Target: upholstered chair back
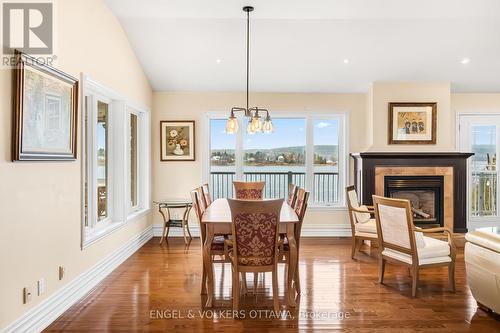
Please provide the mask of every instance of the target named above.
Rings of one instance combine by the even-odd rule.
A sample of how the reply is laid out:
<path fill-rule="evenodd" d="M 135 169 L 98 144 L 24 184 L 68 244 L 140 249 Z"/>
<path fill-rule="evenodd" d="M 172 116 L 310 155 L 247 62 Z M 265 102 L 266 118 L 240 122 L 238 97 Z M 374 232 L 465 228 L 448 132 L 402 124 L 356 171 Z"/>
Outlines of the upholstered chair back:
<path fill-rule="evenodd" d="M 304 217 L 307 206 L 307 201 L 309 196 L 309 192 L 305 191 L 302 187 L 297 189 L 296 199 L 295 203 L 294 210 L 300 221 Z"/>
<path fill-rule="evenodd" d="M 236 261 L 238 265 L 249 266 L 266 266 L 275 264 L 277 259 L 278 230 L 279 226 L 281 209 L 284 201 L 284 199 L 255 201 L 228 199 L 232 217 L 233 239 L 234 237 L 232 255 L 236 257 Z"/>
<path fill-rule="evenodd" d="M 209 186 L 206 182 L 206 184 L 203 184 L 201 188 L 202 188 L 204 202 L 206 207 L 208 207 L 212 202 L 211 193 L 210 195 Z"/>
<path fill-rule="evenodd" d="M 351 186 L 346 187 L 346 191 L 347 203 L 350 216 L 349 216 L 352 226 L 357 223 L 363 223 L 369 220 L 371 216 L 366 206 L 360 206 L 357 194 L 355 187 L 351 185 Z M 365 209 L 368 213 L 357 212 L 353 211 L 352 208 L 359 209 Z"/>
<path fill-rule="evenodd" d="M 294 184 L 289 184 L 288 188 L 288 192 L 287 203 L 292 207 L 294 206 L 297 196 L 298 186 L 297 186 Z"/>
<path fill-rule="evenodd" d="M 307 209 L 309 196 L 310 192 L 303 190 L 305 189 L 299 188 L 297 192 L 297 196 L 295 209 L 294 209 L 298 217 L 299 221 L 296 227 L 295 234 L 295 235 L 296 240 L 299 244 L 300 240 L 301 231 L 305 214 Z"/>
<path fill-rule="evenodd" d="M 263 191 L 265 186 L 265 182 L 261 181 L 257 182 L 245 182 L 233 181 L 235 192 L 235 198 L 242 200 L 259 200 L 263 199 Z"/>
<path fill-rule="evenodd" d="M 358 198 L 357 193 L 354 186 L 348 186 L 346 189 L 348 205 L 352 206 L 350 207 L 358 208 L 359 206 L 359 202 Z"/>
<path fill-rule="evenodd" d="M 411 205 L 409 201 L 404 199 L 395 199 L 382 197 L 373 195 L 373 201 L 375 210 L 375 214 L 377 226 L 378 236 L 383 248 L 390 248 L 402 252 L 411 254 L 416 250 L 415 243 L 415 239 L 411 209 Z"/>

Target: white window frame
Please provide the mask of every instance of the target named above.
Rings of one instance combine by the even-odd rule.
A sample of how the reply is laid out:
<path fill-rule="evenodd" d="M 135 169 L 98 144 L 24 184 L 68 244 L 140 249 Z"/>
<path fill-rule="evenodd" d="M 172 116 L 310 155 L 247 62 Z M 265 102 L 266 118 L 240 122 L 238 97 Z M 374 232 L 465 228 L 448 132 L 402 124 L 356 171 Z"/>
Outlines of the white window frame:
<path fill-rule="evenodd" d="M 150 112 L 148 108 L 142 105 L 131 102 L 125 97 L 82 74 L 81 79 L 82 84 L 81 95 L 81 128 L 82 192 L 82 214 L 81 247 L 83 249 L 96 242 L 129 223 L 149 213 L 150 207 L 151 170 L 150 165 L 151 154 L 150 149 Z M 97 152 L 96 148 L 97 132 L 97 101 L 102 101 L 108 104 L 108 152 L 107 156 L 108 186 L 107 190 L 108 214 L 107 218 L 97 222 Z M 138 164 L 138 205 L 131 208 L 130 197 L 130 112 L 138 115 L 138 150 L 137 154 Z M 88 208 L 88 226 L 85 226 L 85 193 L 86 173 L 88 178 Z M 88 128 L 85 128 L 85 113 L 89 111 L 88 120 Z M 86 111 L 85 98 L 90 106 Z M 85 151 L 85 145 L 88 140 L 88 152 Z M 92 137 L 87 137 L 87 133 L 92 133 Z"/>
<path fill-rule="evenodd" d="M 306 159 L 305 163 L 306 171 L 306 190 L 313 192 L 314 162 L 314 126 L 313 121 L 316 119 L 335 120 L 339 120 L 339 161 L 338 170 L 339 202 L 333 204 L 313 202 L 313 195 L 310 196 L 309 208 L 312 210 L 346 210 L 346 205 L 344 189 L 349 179 L 349 157 L 348 153 L 349 123 L 349 116 L 348 112 L 329 111 L 319 111 L 311 113 L 307 112 L 287 112 L 273 111 L 272 115 L 274 119 L 285 118 L 305 119 L 306 127 L 305 135 L 306 143 Z M 203 138 L 206 138 L 202 151 L 202 159 L 203 177 L 202 182 L 208 182 L 210 178 L 210 151 L 211 147 L 210 136 L 210 120 L 215 119 L 227 119 L 227 113 L 218 111 L 213 112 L 206 112 L 203 121 Z M 243 179 L 243 145 L 244 131 L 246 131 L 246 120 L 241 115 L 237 115 L 239 128 L 236 138 L 235 153 L 235 179 L 239 180 Z M 254 134 L 257 135 L 267 135 L 265 134 Z"/>

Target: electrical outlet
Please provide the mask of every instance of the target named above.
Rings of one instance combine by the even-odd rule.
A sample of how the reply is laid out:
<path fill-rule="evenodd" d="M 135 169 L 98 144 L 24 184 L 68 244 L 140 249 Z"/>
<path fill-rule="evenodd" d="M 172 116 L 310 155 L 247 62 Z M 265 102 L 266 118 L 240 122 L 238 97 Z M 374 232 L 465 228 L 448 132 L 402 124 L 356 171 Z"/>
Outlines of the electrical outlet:
<path fill-rule="evenodd" d="M 59 280 L 62 280 L 64 278 L 65 274 L 65 267 L 63 266 L 59 266 Z"/>
<path fill-rule="evenodd" d="M 28 287 L 24 287 L 26 288 L 23 288 L 23 304 L 25 304 L 31 301 L 31 291 Z"/>
<path fill-rule="evenodd" d="M 38 296 L 41 296 L 44 292 L 45 287 L 45 283 L 44 278 L 42 278 L 37 281 L 37 292 Z"/>

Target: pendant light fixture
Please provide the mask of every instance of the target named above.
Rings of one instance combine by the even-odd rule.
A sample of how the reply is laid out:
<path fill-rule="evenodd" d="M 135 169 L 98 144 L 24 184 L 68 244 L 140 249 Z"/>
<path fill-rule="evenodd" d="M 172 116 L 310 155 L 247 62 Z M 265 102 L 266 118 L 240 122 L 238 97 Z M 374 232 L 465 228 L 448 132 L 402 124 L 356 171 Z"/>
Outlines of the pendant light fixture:
<path fill-rule="evenodd" d="M 238 129 L 238 121 L 235 116 L 235 112 L 243 112 L 244 116 L 248 118 L 248 124 L 246 128 L 248 134 L 254 134 L 259 132 L 263 132 L 268 134 L 273 132 L 273 126 L 269 112 L 267 109 L 256 107 L 249 107 L 249 48 L 250 26 L 249 13 L 255 9 L 251 6 L 246 6 L 242 8 L 247 15 L 246 62 L 246 107 L 232 107 L 231 112 L 226 124 L 226 133 L 231 134 L 237 133 Z M 262 123 L 260 114 L 262 114 L 265 113 L 264 123 Z"/>

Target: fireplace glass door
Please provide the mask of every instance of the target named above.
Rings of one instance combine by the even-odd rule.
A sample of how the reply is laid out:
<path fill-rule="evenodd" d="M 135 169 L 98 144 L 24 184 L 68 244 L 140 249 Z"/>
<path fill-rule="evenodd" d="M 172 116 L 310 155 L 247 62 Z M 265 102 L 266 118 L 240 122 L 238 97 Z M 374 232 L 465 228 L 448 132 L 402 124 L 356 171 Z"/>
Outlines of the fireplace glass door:
<path fill-rule="evenodd" d="M 460 150 L 464 152 L 472 152 L 475 154 L 468 161 L 468 213 L 470 222 L 475 222 L 496 224 L 500 224 L 498 219 L 499 215 L 497 204 L 499 195 L 499 190 L 497 185 L 498 177 L 497 157 L 499 152 L 500 124 L 500 115 L 461 115 L 460 118 L 459 136 Z"/>

